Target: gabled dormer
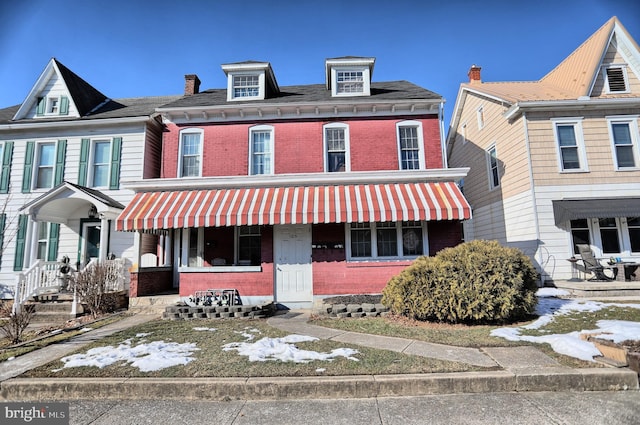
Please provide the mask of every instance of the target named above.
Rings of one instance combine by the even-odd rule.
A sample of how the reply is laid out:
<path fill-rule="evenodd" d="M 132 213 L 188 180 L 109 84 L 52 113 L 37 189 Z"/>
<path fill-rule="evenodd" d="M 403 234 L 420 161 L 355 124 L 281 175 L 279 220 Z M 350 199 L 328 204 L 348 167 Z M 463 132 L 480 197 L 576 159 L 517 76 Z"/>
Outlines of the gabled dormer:
<path fill-rule="evenodd" d="M 262 100 L 278 94 L 279 88 L 272 69 L 269 62 L 246 61 L 237 63 L 223 64 L 222 68 L 227 76 L 227 101 L 239 101 Z"/>
<path fill-rule="evenodd" d="M 32 119 L 77 118 L 88 115 L 93 110 L 109 99 L 54 58 L 52 58 L 43 71 L 13 118 L 13 120 Z"/>
<path fill-rule="evenodd" d="M 363 57 L 350 57 L 344 57 L 327 59 L 325 63 L 326 77 L 326 88 L 331 90 L 332 97 L 371 96 L 370 88 L 375 58 Z"/>

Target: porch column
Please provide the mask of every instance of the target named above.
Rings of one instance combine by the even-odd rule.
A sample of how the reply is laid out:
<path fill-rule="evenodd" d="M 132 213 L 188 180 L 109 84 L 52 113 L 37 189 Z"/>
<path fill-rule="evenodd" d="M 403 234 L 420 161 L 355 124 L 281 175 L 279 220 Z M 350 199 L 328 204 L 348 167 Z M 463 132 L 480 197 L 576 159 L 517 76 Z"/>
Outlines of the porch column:
<path fill-rule="evenodd" d="M 171 256 L 172 250 L 172 239 L 171 235 L 172 235 L 171 231 L 169 231 L 165 234 L 163 234 L 163 265 L 165 265 L 172 264 L 172 260 Z"/>
<path fill-rule="evenodd" d="M 29 223 L 27 231 L 28 236 L 26 239 L 29 247 L 25 247 L 25 252 L 28 253 L 28 257 L 25 262 L 27 268 L 31 267 L 35 262 L 37 258 L 38 241 L 39 233 L 39 228 L 40 224 L 37 220 L 36 222 L 33 217 L 30 217 Z"/>
<path fill-rule="evenodd" d="M 101 262 L 105 261 L 107 257 L 108 242 L 109 226 L 109 220 L 107 219 L 101 213 L 100 218 L 100 242 L 98 261 Z"/>

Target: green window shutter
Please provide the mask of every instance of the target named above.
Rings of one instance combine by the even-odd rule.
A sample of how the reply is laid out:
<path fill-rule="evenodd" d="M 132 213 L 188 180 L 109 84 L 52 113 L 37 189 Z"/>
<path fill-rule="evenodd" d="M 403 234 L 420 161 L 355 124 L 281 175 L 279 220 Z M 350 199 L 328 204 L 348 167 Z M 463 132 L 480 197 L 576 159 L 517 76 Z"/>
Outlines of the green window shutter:
<path fill-rule="evenodd" d="M 66 146 L 67 140 L 58 140 L 57 146 L 56 161 L 55 166 L 54 187 L 62 183 L 64 178 L 64 170 L 65 162 Z"/>
<path fill-rule="evenodd" d="M 35 142 L 29 141 L 26 146 L 25 160 L 24 164 L 22 186 L 22 193 L 29 193 L 31 190 L 31 183 L 33 172 L 33 165 L 35 146 Z"/>
<path fill-rule="evenodd" d="M 3 252 L 5 247 L 4 246 L 4 236 L 6 221 L 6 214 L 4 213 L 0 213 L 0 262 L 1 264 L 2 254 Z"/>
<path fill-rule="evenodd" d="M 46 102 L 46 98 L 42 97 L 39 97 L 37 101 L 36 114 L 37 115 L 39 116 L 44 115 L 45 111 Z"/>
<path fill-rule="evenodd" d="M 78 184 L 82 186 L 87 186 L 88 163 L 90 146 L 90 139 L 82 139 L 81 142 L 79 167 Z"/>
<path fill-rule="evenodd" d="M 24 259 L 25 243 L 27 226 L 28 222 L 28 215 L 19 215 L 18 220 L 18 227 L 16 235 L 16 246 L 14 262 L 14 271 L 20 271 L 23 269 Z"/>
<path fill-rule="evenodd" d="M 50 223 L 49 230 L 49 241 L 48 246 L 47 261 L 56 261 L 58 252 L 58 246 L 60 230 L 60 223 Z"/>
<path fill-rule="evenodd" d="M 109 189 L 119 189 L 119 180 L 121 159 L 122 141 L 122 137 L 117 137 L 112 139 L 112 152 L 111 163 L 110 178 L 110 182 Z"/>
<path fill-rule="evenodd" d="M 69 100 L 67 96 L 61 96 L 60 101 L 60 115 L 68 115 L 69 111 Z"/>
<path fill-rule="evenodd" d="M 0 193 L 5 194 L 9 192 L 10 174 L 13 149 L 13 142 L 5 142 L 3 151 L 2 160 L 2 168 L 0 176 Z"/>

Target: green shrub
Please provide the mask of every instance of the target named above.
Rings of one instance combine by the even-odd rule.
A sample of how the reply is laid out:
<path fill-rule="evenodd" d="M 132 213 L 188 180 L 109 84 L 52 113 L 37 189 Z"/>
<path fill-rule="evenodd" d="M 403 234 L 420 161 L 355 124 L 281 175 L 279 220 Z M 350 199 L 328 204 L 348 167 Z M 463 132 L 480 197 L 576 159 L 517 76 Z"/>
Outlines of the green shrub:
<path fill-rule="evenodd" d="M 389 281 L 383 291 L 382 303 L 394 313 L 419 320 L 427 320 L 454 323 L 483 323 L 512 321 L 532 313 L 536 304 L 536 272 L 529 258 L 518 249 L 504 247 L 495 241 L 473 241 L 442 250 L 434 257 L 420 257 L 411 265 Z"/>

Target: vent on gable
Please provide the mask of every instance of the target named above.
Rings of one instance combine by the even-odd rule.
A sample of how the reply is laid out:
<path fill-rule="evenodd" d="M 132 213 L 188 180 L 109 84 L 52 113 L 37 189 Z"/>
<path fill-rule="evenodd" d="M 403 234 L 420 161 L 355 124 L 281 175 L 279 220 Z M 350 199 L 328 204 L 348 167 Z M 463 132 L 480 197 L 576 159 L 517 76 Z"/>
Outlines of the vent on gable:
<path fill-rule="evenodd" d="M 627 92 L 627 87 L 625 78 L 625 74 L 623 68 L 617 67 L 613 67 L 611 68 L 607 68 L 606 71 L 607 80 L 609 92 Z"/>

